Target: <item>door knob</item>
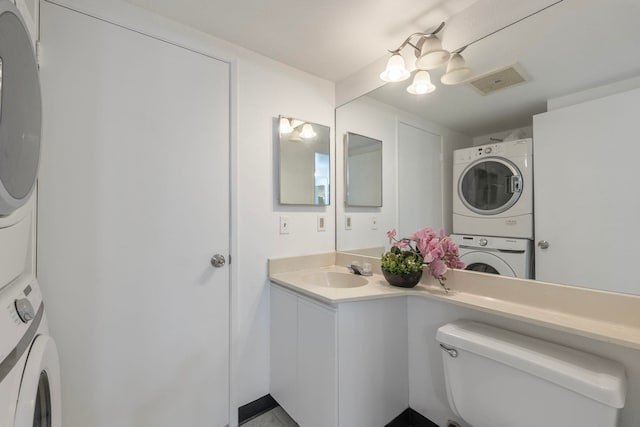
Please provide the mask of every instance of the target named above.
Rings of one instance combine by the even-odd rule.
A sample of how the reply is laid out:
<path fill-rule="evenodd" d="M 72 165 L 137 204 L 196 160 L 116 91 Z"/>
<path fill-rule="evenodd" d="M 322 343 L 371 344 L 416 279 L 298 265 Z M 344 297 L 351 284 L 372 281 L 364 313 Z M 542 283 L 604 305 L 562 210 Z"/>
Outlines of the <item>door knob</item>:
<path fill-rule="evenodd" d="M 226 264 L 226 260 L 224 256 L 220 254 L 215 254 L 211 259 L 210 261 L 212 266 L 216 268 L 220 268 L 224 266 Z"/>
<path fill-rule="evenodd" d="M 539 242 L 538 240 L 537 246 L 541 249 L 547 249 L 549 246 L 549 242 L 545 240 L 540 240 Z"/>

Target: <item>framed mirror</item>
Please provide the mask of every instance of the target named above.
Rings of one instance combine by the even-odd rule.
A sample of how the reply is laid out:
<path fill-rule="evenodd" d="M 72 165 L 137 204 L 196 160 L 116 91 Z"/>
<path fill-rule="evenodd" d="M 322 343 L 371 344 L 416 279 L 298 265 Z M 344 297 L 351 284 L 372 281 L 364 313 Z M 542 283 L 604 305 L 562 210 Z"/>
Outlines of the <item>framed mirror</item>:
<path fill-rule="evenodd" d="M 345 137 L 344 153 L 345 163 L 345 205 L 355 207 L 382 207 L 382 141 L 347 131 Z"/>
<path fill-rule="evenodd" d="M 280 116 L 278 120 L 279 150 L 279 203 L 285 205 L 297 205 L 326 206 L 330 204 L 330 127 L 290 117 Z"/>

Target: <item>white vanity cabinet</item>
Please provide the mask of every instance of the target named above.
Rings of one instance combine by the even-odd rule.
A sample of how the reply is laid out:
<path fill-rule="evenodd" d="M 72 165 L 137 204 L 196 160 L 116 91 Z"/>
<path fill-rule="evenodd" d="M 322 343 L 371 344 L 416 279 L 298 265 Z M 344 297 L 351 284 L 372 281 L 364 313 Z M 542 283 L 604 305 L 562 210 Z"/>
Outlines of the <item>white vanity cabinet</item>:
<path fill-rule="evenodd" d="M 637 251 L 628 250 L 629 242 L 637 242 L 640 238 L 640 199 L 636 187 L 640 144 L 638 144 L 638 106 L 640 102 L 640 88 L 555 109 L 534 117 L 534 172 L 536 252 L 535 257 L 536 280 L 575 285 L 626 293 L 637 293 L 638 279 L 624 267 L 637 264 Z"/>
<path fill-rule="evenodd" d="M 321 303 L 272 283 L 271 290 L 271 395 L 303 427 L 358 427 L 386 425 L 408 407 L 408 354 L 407 299 L 403 297 L 348 302 L 331 305 Z"/>

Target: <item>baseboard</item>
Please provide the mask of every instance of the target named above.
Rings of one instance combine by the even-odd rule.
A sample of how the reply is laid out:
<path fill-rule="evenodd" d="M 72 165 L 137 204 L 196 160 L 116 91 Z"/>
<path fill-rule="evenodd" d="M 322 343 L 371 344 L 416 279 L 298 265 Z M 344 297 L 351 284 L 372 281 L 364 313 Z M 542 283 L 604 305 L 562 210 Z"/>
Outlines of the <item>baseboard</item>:
<path fill-rule="evenodd" d="M 244 405 L 238 408 L 238 420 L 239 424 L 243 424 L 243 423 L 275 408 L 279 405 L 270 394 L 268 394 L 254 401 Z"/>
<path fill-rule="evenodd" d="M 408 408 L 404 411 L 392 421 L 384 427 L 438 427 L 437 425 L 416 411 L 411 408 Z"/>

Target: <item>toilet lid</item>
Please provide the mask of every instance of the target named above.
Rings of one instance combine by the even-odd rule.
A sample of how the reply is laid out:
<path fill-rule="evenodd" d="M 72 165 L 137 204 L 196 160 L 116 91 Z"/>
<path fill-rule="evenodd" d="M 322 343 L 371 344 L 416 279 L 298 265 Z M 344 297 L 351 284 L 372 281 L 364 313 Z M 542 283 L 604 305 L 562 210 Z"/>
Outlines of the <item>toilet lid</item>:
<path fill-rule="evenodd" d="M 7 216 L 27 201 L 33 189 L 38 171 L 40 150 L 42 113 L 41 96 L 36 59 L 30 39 L 17 10 L 10 1 L 0 1 L 0 216 Z"/>

